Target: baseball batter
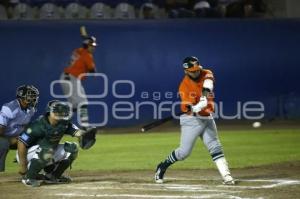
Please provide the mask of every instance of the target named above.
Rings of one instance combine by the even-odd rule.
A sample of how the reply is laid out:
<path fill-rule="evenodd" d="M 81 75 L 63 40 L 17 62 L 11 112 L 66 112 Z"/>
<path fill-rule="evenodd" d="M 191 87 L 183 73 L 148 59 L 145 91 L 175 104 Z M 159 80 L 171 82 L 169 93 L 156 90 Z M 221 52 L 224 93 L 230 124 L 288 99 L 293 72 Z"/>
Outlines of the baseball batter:
<path fill-rule="evenodd" d="M 50 183 L 68 183 L 72 180 L 68 177 L 62 175 L 67 168 L 69 168 L 73 161 L 77 158 L 78 150 L 77 144 L 72 142 L 65 142 L 60 144 L 61 139 L 65 134 L 77 137 L 81 137 L 85 132 L 85 131 L 78 129 L 75 125 L 71 123 L 72 111 L 69 104 L 57 100 L 53 100 L 48 103 L 45 115 L 42 116 L 30 124 L 27 129 L 20 134 L 18 142 L 18 151 L 17 158 L 20 168 L 19 173 L 24 176 L 22 180 L 23 184 L 35 187 L 40 186 L 39 174 L 43 169 L 45 173 L 45 182 Z"/>
<path fill-rule="evenodd" d="M 39 93 L 38 89 L 31 85 L 23 85 L 18 87 L 16 93 L 16 99 L 3 105 L 0 114 L 0 172 L 5 171 L 5 160 L 9 149 L 17 149 L 17 138 L 26 125 L 29 123 L 32 117 L 36 111 L 36 107 L 39 97 Z"/>
<path fill-rule="evenodd" d="M 79 111 L 79 124 L 83 127 L 88 127 L 89 123 L 87 103 L 87 99 L 84 87 L 82 85 L 81 81 L 85 79 L 84 74 L 87 73 L 95 73 L 96 71 L 94 59 L 93 54 L 97 45 L 96 38 L 92 36 L 90 37 L 86 36 L 83 40 L 82 47 L 74 50 L 71 57 L 70 65 L 64 69 L 64 71 L 59 79 L 63 80 L 61 85 L 64 93 L 67 97 L 69 94 L 68 101 L 72 104 L 74 112 Z M 68 80 L 69 84 L 63 83 L 63 82 Z"/>
<path fill-rule="evenodd" d="M 179 92 L 181 99 L 181 110 L 185 113 L 180 116 L 181 133 L 180 146 L 169 154 L 169 156 L 162 162 L 158 164 L 155 175 L 155 179 L 156 183 L 163 183 L 164 175 L 168 167 L 178 161 L 183 160 L 189 156 L 194 146 L 196 139 L 201 138 L 217 167 L 223 179 L 223 183 L 229 185 L 236 184 L 230 173 L 227 162 L 224 155 L 220 141 L 218 137 L 216 125 L 212 116 L 214 109 L 213 93 L 214 83 L 214 77 L 212 71 L 203 69 L 196 57 L 191 56 L 185 58 L 183 61 L 183 66 L 185 75 L 179 87 Z"/>

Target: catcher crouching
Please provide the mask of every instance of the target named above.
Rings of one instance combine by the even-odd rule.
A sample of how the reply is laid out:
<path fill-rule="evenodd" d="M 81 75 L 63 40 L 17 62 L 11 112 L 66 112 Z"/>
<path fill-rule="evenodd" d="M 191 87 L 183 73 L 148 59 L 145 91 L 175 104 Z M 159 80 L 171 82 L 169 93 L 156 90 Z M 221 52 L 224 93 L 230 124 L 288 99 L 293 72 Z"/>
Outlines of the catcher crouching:
<path fill-rule="evenodd" d="M 73 161 L 77 158 L 78 152 L 78 145 L 74 142 L 67 142 L 60 144 L 62 138 L 65 134 L 80 138 L 79 139 L 80 147 L 83 149 L 88 149 L 93 146 L 96 140 L 95 138 L 96 130 L 94 127 L 86 130 L 78 129 L 78 127 L 71 122 L 72 114 L 72 110 L 68 103 L 56 100 L 48 102 L 46 113 L 30 124 L 25 131 L 21 133 L 18 139 L 18 148 L 17 159 L 20 167 L 18 172 L 23 176 L 22 183 L 29 186 L 36 187 L 40 186 L 42 182 L 49 183 L 71 183 L 71 178 L 63 175 L 64 171 L 70 167 Z"/>

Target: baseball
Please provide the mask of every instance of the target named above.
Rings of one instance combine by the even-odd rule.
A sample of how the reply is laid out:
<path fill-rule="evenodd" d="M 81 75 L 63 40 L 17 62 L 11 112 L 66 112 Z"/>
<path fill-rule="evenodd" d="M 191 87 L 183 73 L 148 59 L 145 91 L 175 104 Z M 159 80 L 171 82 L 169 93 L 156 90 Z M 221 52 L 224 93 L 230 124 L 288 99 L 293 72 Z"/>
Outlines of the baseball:
<path fill-rule="evenodd" d="M 253 128 L 257 128 L 261 127 L 261 122 L 255 122 L 252 124 Z"/>

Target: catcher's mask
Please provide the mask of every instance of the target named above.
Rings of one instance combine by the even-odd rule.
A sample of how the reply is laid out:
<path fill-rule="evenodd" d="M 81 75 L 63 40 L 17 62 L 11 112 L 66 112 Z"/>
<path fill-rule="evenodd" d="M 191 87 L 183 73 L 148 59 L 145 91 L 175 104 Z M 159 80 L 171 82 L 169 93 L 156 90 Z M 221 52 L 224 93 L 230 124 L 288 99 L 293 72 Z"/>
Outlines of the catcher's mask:
<path fill-rule="evenodd" d="M 37 88 L 32 85 L 22 85 L 17 88 L 16 95 L 17 98 L 23 100 L 29 105 L 27 106 L 35 108 L 38 102 L 39 96 L 39 92 Z"/>
<path fill-rule="evenodd" d="M 71 120 L 72 116 L 73 113 L 70 105 L 68 104 L 70 103 L 60 101 L 58 100 L 53 100 L 49 102 L 48 103 L 46 111 L 48 113 L 52 116 L 50 117 L 54 117 L 54 119 L 59 120 L 64 120 L 66 121 Z"/>
<path fill-rule="evenodd" d="M 188 71 L 191 72 L 200 71 L 198 70 L 202 69 L 202 67 L 199 62 L 198 58 L 193 56 L 188 56 L 190 57 L 186 57 L 183 61 L 183 68 Z"/>

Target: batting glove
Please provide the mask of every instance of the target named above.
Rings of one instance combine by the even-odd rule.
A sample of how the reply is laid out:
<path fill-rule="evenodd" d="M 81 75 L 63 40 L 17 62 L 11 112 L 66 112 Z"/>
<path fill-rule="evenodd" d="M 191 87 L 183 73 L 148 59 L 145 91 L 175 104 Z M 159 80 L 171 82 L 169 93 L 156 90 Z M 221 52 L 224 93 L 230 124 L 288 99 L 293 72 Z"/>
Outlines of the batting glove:
<path fill-rule="evenodd" d="M 198 113 L 199 112 L 208 105 L 208 102 L 206 97 L 205 96 L 201 96 L 203 97 L 200 97 L 200 100 L 196 105 L 192 106 L 192 110 L 194 113 Z"/>

